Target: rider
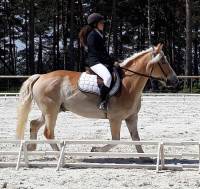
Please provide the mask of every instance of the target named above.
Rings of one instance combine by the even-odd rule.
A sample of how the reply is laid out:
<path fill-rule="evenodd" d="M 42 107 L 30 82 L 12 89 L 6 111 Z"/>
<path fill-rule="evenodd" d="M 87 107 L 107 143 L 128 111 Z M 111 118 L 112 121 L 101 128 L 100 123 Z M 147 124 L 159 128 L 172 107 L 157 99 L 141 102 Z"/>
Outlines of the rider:
<path fill-rule="evenodd" d="M 109 55 L 106 49 L 105 44 L 105 40 L 103 35 L 104 25 L 104 17 L 98 13 L 94 13 L 90 15 L 89 14 L 87 21 L 88 25 L 82 28 L 79 34 L 81 45 L 87 50 L 88 54 L 88 62 L 90 69 L 103 79 L 103 83 L 100 87 L 100 100 L 99 109 L 105 111 L 107 110 L 108 96 L 111 84 L 112 78 L 111 74 L 109 70 L 113 65 L 113 61 L 111 57 Z"/>

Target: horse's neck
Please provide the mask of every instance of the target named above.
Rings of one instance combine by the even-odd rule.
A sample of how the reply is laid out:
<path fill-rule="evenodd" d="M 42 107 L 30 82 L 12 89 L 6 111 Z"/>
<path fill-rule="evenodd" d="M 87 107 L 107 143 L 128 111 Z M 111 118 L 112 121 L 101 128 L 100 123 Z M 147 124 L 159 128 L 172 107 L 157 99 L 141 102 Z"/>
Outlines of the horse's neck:
<path fill-rule="evenodd" d="M 131 84 L 131 88 L 129 90 L 131 94 L 136 94 L 136 92 L 139 96 L 141 94 L 147 82 L 148 78 L 140 75 L 134 74 L 133 74 L 130 72 L 126 72 L 125 75 L 125 79 L 130 87 Z M 149 75 L 149 73 L 147 73 L 146 67 L 149 60 L 150 60 L 150 56 L 148 52 L 147 54 L 144 55 L 135 60 L 134 60 L 128 64 L 129 65 L 124 67 L 130 70 L 134 70 L 133 71 L 147 75 Z"/>

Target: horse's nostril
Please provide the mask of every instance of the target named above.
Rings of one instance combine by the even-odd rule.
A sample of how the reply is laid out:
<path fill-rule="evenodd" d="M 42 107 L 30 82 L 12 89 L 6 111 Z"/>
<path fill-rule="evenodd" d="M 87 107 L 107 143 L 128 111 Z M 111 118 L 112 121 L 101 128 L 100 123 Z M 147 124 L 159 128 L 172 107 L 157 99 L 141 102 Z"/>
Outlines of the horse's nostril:
<path fill-rule="evenodd" d="M 178 78 L 173 78 L 171 79 L 167 79 L 166 84 L 168 86 L 170 86 L 176 88 L 179 84 L 179 82 Z"/>
<path fill-rule="evenodd" d="M 167 79 L 166 84 L 168 86 L 172 84 L 171 80 Z"/>

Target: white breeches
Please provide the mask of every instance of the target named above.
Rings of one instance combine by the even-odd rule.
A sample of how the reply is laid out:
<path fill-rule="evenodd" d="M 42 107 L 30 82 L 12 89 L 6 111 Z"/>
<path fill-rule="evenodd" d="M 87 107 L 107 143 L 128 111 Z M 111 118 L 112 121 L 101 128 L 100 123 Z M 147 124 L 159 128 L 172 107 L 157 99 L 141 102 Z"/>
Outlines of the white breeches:
<path fill-rule="evenodd" d="M 102 78 L 105 86 L 109 88 L 111 84 L 112 78 L 112 77 L 109 71 L 105 65 L 104 67 L 104 65 L 100 63 L 95 65 L 91 67 L 90 67 L 92 71 L 94 71 L 98 76 Z"/>

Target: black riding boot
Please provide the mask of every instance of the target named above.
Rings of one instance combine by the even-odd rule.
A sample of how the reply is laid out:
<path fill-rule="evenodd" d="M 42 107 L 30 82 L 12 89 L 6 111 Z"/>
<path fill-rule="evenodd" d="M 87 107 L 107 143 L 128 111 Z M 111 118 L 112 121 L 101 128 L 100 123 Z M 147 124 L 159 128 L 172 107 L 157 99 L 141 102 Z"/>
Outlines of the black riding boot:
<path fill-rule="evenodd" d="M 110 89 L 104 85 L 103 85 L 101 86 L 100 87 L 100 98 L 99 109 L 105 111 L 107 111 L 107 106 L 109 94 L 109 91 Z"/>

